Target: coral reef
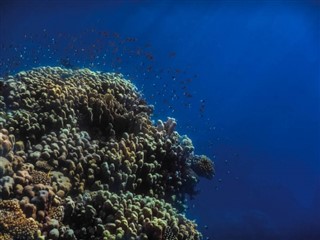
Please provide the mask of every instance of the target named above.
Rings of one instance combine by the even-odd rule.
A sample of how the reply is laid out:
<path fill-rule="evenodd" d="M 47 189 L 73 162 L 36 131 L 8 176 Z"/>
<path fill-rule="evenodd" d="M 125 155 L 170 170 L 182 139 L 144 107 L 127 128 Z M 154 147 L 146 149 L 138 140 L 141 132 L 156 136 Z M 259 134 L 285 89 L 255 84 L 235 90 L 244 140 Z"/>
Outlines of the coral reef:
<path fill-rule="evenodd" d="M 37 238 L 64 239 L 201 239 L 196 223 L 187 219 L 183 214 L 186 207 L 186 196 L 196 194 L 195 187 L 201 177 L 212 178 L 214 174 L 214 165 L 208 157 L 201 155 L 195 155 L 191 139 L 175 132 L 176 120 L 170 117 L 164 122 L 159 119 L 155 125 L 151 119 L 153 107 L 147 104 L 134 85 L 120 74 L 97 72 L 93 72 L 87 69 L 73 70 L 49 67 L 41 67 L 0 80 L 0 221 L 1 239 L 33 239 Z"/>

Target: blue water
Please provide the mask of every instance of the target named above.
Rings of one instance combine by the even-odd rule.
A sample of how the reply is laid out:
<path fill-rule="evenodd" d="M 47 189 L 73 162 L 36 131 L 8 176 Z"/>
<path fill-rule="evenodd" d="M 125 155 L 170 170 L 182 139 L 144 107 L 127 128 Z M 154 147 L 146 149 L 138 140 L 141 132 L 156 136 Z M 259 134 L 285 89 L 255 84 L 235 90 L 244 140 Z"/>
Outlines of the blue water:
<path fill-rule="evenodd" d="M 85 67 L 95 70 L 120 72 L 133 81 L 151 104 L 155 105 L 154 119 L 172 117 L 177 119 L 179 133 L 188 135 L 193 141 L 197 153 L 206 154 L 215 161 L 217 173 L 213 181 L 201 180 L 199 186 L 200 194 L 189 203 L 188 217 L 196 220 L 205 238 L 218 239 L 320 239 L 320 45 L 320 4 L 316 1 L 153 1 L 53 1 L 16 1 L 2 0 L 0 11 L 0 75 L 11 74 L 34 67 L 48 65 L 54 66 L 63 65 L 76 68 Z"/>

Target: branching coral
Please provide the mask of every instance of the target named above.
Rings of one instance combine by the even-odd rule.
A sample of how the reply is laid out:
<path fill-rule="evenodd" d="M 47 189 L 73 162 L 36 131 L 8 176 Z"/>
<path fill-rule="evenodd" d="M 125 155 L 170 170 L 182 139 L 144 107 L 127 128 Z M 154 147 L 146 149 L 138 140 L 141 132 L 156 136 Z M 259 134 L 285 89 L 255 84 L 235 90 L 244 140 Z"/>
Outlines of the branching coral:
<path fill-rule="evenodd" d="M 21 209 L 17 200 L 0 200 L 0 238 L 7 239 L 22 239 L 26 240 L 30 239 L 35 239 L 38 228 L 38 224 L 34 219 L 30 218 L 26 218 L 26 217 Z"/>

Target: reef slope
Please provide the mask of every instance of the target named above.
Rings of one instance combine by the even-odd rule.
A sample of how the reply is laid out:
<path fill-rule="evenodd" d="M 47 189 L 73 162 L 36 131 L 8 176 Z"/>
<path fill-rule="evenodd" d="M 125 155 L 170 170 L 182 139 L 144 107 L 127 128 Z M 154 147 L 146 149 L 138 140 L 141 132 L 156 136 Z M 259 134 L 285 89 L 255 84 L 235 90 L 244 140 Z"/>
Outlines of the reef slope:
<path fill-rule="evenodd" d="M 86 69 L 72 70 L 55 67 L 41 67 L 0 79 L 0 239 L 160 239 L 202 239 L 195 222 L 187 219 L 184 215 L 186 196 L 196 194 L 195 188 L 200 177 L 212 178 L 214 174 L 214 166 L 211 160 L 203 155 L 195 155 L 192 141 L 186 136 L 181 136 L 175 130 L 176 122 L 172 117 L 164 121 L 158 120 L 155 125 L 151 119 L 153 107 L 147 104 L 134 85 L 120 74 L 96 72 Z"/>

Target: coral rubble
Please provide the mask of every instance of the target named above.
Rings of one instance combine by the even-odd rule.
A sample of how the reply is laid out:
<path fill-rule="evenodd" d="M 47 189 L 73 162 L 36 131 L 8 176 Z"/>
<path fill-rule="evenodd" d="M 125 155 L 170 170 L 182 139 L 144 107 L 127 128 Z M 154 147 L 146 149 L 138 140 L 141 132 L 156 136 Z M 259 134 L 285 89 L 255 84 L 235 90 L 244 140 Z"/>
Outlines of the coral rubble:
<path fill-rule="evenodd" d="M 47 67 L 42 67 L 25 72 L 21 72 L 14 76 L 8 76 L 0 80 L 0 223 L 1 239 L 153 239 L 201 239 L 196 223 L 187 219 L 183 214 L 185 209 L 186 195 L 194 195 L 199 176 L 211 179 L 214 174 L 214 166 L 210 159 L 202 155 L 195 155 L 192 141 L 186 136 L 181 136 L 175 131 L 176 121 L 169 117 L 166 122 L 159 120 L 155 125 L 151 119 L 153 108 L 147 104 L 134 85 L 120 74 L 96 72 L 85 69 L 75 70 Z"/>

